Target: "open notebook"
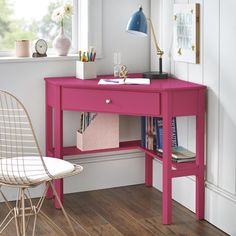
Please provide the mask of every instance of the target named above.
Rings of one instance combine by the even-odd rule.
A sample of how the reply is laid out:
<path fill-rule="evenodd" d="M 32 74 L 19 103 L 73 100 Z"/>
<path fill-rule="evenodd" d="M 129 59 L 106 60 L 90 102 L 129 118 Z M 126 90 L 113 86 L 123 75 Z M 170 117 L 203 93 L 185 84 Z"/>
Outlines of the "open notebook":
<path fill-rule="evenodd" d="M 127 84 L 146 85 L 150 85 L 150 79 L 146 78 L 130 78 L 122 79 L 118 78 L 120 79 L 100 79 L 98 83 L 98 84 L 103 85 L 112 85 Z"/>

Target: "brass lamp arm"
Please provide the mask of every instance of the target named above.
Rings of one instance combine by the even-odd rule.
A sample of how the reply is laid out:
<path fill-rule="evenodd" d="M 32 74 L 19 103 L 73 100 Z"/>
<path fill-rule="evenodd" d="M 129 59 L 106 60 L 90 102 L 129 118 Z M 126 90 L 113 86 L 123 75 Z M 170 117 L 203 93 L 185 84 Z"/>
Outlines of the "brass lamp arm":
<path fill-rule="evenodd" d="M 147 18 L 147 19 L 150 23 L 151 32 L 152 34 L 154 43 L 156 48 L 157 54 L 158 55 L 161 57 L 164 53 L 160 48 L 158 45 L 154 29 L 153 24 L 151 18 Z"/>

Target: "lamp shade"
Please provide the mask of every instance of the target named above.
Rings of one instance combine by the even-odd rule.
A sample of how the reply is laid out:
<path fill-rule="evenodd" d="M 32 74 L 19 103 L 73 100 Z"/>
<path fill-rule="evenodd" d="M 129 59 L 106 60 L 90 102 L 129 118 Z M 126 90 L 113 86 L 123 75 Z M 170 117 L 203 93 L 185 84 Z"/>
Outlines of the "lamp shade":
<path fill-rule="evenodd" d="M 143 37 L 147 36 L 147 21 L 146 17 L 143 12 L 142 8 L 141 6 L 137 12 L 136 12 L 131 16 L 127 25 L 126 31 L 130 33 L 134 34 L 138 36 L 143 36 Z"/>

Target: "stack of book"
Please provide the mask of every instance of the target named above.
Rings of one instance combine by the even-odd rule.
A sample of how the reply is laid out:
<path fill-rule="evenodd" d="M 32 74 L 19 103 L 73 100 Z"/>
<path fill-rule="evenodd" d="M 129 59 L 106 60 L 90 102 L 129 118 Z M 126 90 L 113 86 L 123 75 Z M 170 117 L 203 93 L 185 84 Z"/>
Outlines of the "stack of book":
<path fill-rule="evenodd" d="M 163 131 L 162 118 L 158 117 L 142 117 L 141 120 L 142 127 L 141 130 L 141 145 L 147 149 L 156 151 L 159 156 L 162 156 L 163 150 Z M 175 116 L 172 120 L 172 161 L 180 163 L 181 162 L 185 162 L 194 161 L 196 157 L 196 154 L 190 151 L 183 147 L 178 145 L 177 126 L 176 120 Z"/>
<path fill-rule="evenodd" d="M 181 146 L 177 146 L 179 147 L 172 147 L 172 161 L 177 162 L 179 163 L 184 162 L 194 161 L 196 156 L 195 153 L 192 152 Z M 161 149 L 157 149 L 157 154 L 161 156 L 162 156 L 163 152 L 163 150 Z"/>

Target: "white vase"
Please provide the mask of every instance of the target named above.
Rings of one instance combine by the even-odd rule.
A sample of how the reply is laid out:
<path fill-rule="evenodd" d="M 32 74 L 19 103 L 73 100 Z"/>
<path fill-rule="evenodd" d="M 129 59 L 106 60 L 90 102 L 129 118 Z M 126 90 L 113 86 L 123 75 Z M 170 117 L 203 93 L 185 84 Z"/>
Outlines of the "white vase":
<path fill-rule="evenodd" d="M 57 54 L 57 55 L 62 56 L 66 56 L 68 53 L 71 46 L 71 41 L 64 33 L 64 29 L 62 26 L 60 29 L 60 33 L 58 35 L 53 41 L 53 47 L 55 50 Z"/>

